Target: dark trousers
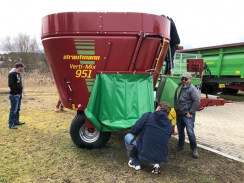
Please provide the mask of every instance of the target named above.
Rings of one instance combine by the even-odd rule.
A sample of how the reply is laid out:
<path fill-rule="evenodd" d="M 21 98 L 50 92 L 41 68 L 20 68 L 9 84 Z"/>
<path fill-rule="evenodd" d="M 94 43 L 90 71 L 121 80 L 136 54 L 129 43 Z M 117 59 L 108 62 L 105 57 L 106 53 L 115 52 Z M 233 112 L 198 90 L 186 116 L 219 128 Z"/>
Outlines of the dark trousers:
<path fill-rule="evenodd" d="M 177 115 L 177 124 L 179 139 L 178 143 L 178 147 L 184 147 L 185 143 L 185 132 L 184 130 L 185 128 L 189 139 L 190 145 L 191 150 L 193 150 L 197 149 L 196 137 L 195 136 L 194 130 L 195 114 L 193 114 L 191 118 L 187 118 L 186 115 Z"/>
<path fill-rule="evenodd" d="M 171 49 L 168 49 L 165 60 L 166 64 L 165 65 L 164 75 L 170 75 L 171 73 L 171 69 L 173 68 L 174 68 L 174 61 L 173 63 L 175 53 L 178 47 L 177 45 L 175 46 L 169 48 Z M 170 60 L 170 56 L 171 56 L 172 66 L 172 68 L 171 67 Z M 169 55 L 170 53 L 171 55 Z"/>
<path fill-rule="evenodd" d="M 22 94 L 17 95 L 9 94 L 10 105 L 11 107 L 10 106 L 9 118 L 8 123 L 9 121 L 9 127 L 11 127 L 15 125 L 15 124 L 19 122 L 19 113 L 21 105 Z"/>

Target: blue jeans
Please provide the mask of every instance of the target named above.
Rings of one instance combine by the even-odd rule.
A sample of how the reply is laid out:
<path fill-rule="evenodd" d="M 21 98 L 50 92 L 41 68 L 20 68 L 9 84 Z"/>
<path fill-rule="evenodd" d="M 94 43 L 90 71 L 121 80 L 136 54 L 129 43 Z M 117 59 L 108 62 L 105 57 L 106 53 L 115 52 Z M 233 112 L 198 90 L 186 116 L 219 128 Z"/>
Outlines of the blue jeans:
<path fill-rule="evenodd" d="M 194 130 L 195 114 L 193 114 L 191 118 L 187 118 L 186 115 L 177 115 L 177 124 L 179 139 L 178 143 L 178 147 L 184 147 L 185 141 L 185 134 L 184 130 L 186 127 L 187 134 L 189 139 L 190 145 L 191 150 L 193 150 L 197 149 L 196 137 L 195 136 Z"/>
<path fill-rule="evenodd" d="M 155 163 L 159 164 L 159 162 L 152 162 L 145 157 L 140 155 L 141 154 L 137 154 L 137 156 L 135 157 L 130 157 L 130 159 L 135 166 L 140 165 L 139 159 L 140 160 L 146 162 L 147 162 L 155 164 L 157 164 Z M 135 137 L 131 134 L 129 133 L 125 135 L 124 139 L 125 143 L 125 144 L 126 149 L 128 145 L 130 145 L 131 140 Z M 132 144 L 136 146 L 137 146 L 136 141 L 135 139 Z"/>
<path fill-rule="evenodd" d="M 10 106 L 11 106 L 10 108 L 9 119 L 8 123 L 9 121 L 9 127 L 11 127 L 15 125 L 15 124 L 19 122 L 19 113 L 21 105 L 22 94 L 17 95 L 9 94 Z"/>

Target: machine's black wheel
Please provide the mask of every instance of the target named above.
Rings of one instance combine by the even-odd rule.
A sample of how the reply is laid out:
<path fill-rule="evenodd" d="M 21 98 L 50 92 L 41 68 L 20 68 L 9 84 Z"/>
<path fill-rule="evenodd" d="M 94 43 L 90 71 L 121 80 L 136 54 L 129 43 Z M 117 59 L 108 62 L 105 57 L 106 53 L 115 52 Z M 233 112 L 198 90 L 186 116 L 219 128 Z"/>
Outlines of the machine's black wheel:
<path fill-rule="evenodd" d="M 228 93 L 227 92 L 227 88 L 218 88 L 217 93 L 219 95 Z"/>
<path fill-rule="evenodd" d="M 238 93 L 239 91 L 240 90 L 229 88 L 227 88 L 227 93 L 231 95 L 234 95 Z"/>
<path fill-rule="evenodd" d="M 216 95 L 218 92 L 218 86 L 217 88 L 216 84 L 206 85 L 208 84 L 204 85 L 204 87 L 202 87 L 202 92 L 213 95 Z"/>
<path fill-rule="evenodd" d="M 70 127 L 70 132 L 71 138 L 75 145 L 79 147 L 80 148 L 84 148 L 91 149 L 104 147 L 105 145 L 108 141 L 111 135 L 111 132 L 101 132 L 99 131 L 95 128 L 93 132 L 91 134 L 85 126 L 85 114 L 83 113 L 79 113 L 81 114 L 77 114 L 73 120 Z"/>

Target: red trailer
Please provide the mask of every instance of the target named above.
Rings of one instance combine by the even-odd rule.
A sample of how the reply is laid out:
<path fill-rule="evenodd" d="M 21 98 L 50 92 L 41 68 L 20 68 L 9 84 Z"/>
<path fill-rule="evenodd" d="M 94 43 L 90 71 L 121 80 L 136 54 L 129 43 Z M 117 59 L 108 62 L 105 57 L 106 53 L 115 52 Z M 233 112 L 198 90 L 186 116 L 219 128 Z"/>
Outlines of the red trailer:
<path fill-rule="evenodd" d="M 87 148 L 94 148 L 103 147 L 109 139 L 111 132 L 130 128 L 143 113 L 154 110 L 154 98 L 153 94 L 161 69 L 169 45 L 170 35 L 170 22 L 166 17 L 142 13 L 138 13 L 72 12 L 59 13 L 47 15 L 42 20 L 42 34 L 41 38 L 48 60 L 62 103 L 67 108 L 77 110 L 77 114 L 71 124 L 70 131 L 71 137 L 73 141 L 78 147 Z"/>
<path fill-rule="evenodd" d="M 155 108 L 155 103 L 161 100 L 167 101 L 173 106 L 173 95 L 176 87 L 180 80 L 181 76 L 167 76 L 159 77 L 165 56 L 168 49 L 170 38 L 170 21 L 164 16 L 159 16 L 151 14 L 139 13 L 72 12 L 67 12 L 47 15 L 42 20 L 42 41 L 55 82 L 63 105 L 67 108 L 77 110 L 77 114 L 73 120 L 70 127 L 70 134 L 73 141 L 78 147 L 85 148 L 96 148 L 103 147 L 109 139 L 112 132 L 130 128 L 141 116 L 144 112 L 153 112 Z M 203 60 L 191 60 L 190 58 L 187 70 L 194 73 L 201 78 L 195 78 L 200 85 L 203 66 Z M 206 97 L 201 99 L 200 109 L 206 106 L 219 105 L 224 105 L 225 101 L 222 99 L 215 99 Z M 154 99 L 154 91 L 156 94 Z"/>

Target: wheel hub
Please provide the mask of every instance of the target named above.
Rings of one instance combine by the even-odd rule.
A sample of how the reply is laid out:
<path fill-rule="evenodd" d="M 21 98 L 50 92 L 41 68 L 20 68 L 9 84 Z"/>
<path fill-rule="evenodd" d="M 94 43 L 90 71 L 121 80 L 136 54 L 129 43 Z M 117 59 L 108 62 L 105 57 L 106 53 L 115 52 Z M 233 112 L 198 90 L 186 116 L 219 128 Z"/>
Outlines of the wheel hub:
<path fill-rule="evenodd" d="M 80 138 L 84 141 L 88 143 L 92 143 L 96 141 L 99 137 L 100 136 L 100 132 L 95 128 L 86 128 L 85 125 L 82 125 L 79 131 Z"/>

